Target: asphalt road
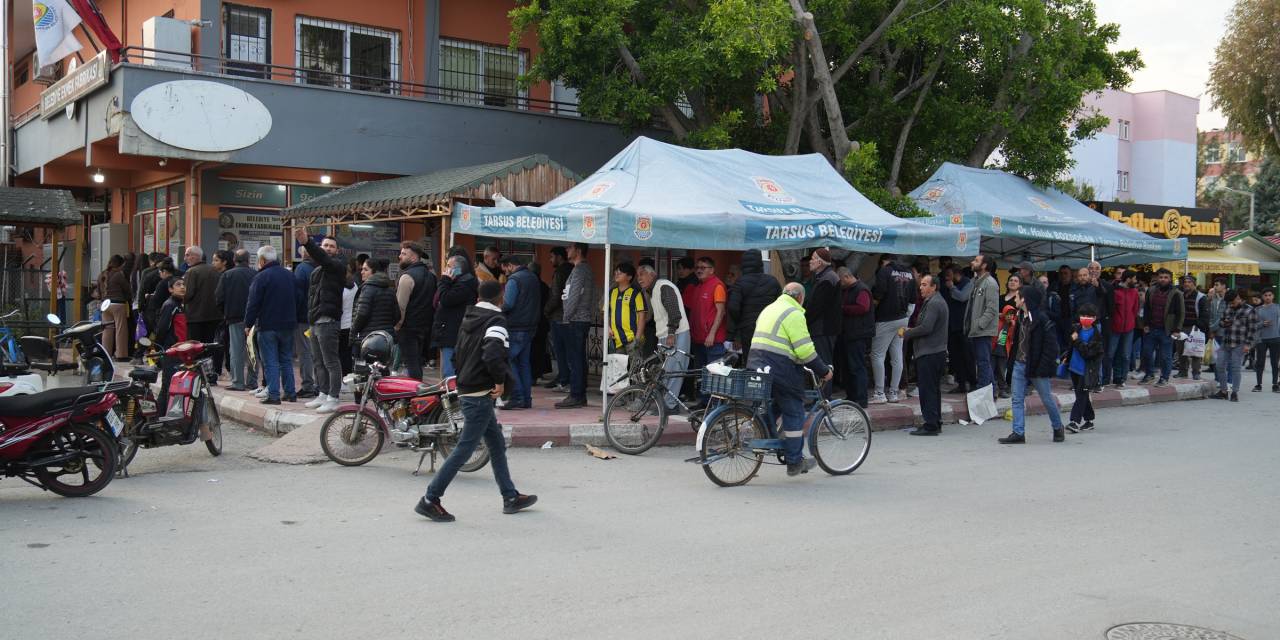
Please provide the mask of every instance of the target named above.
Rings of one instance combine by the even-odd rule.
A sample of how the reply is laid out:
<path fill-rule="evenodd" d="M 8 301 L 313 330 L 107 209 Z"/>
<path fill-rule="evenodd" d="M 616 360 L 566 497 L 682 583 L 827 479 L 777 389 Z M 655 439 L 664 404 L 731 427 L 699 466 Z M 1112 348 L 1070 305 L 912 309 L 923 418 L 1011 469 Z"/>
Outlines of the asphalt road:
<path fill-rule="evenodd" d="M 997 446 L 1007 422 L 948 428 L 941 438 L 911 438 L 900 432 L 877 433 L 868 462 L 852 476 L 835 479 L 817 471 L 793 480 L 772 466 L 745 488 L 717 489 L 694 465 L 682 463 L 692 449 L 660 449 L 641 456 L 599 461 L 578 449 L 516 450 L 510 463 L 519 489 L 542 497 L 533 511 L 504 516 L 489 470 L 460 477 L 444 500 L 459 522 L 430 524 L 411 510 L 428 479 L 409 475 L 417 457 L 401 451 L 363 467 L 266 465 L 241 456 L 267 439 L 228 428 L 227 455 L 215 460 L 198 446 L 140 452 L 134 475 L 87 499 L 61 499 L 9 479 L 0 484 L 0 639 L 88 636 L 96 638 L 592 638 L 777 637 L 1099 639 L 1111 625 L 1139 620 L 1204 625 L 1250 640 L 1280 638 L 1280 500 L 1280 395 L 1244 393 L 1244 402 L 1197 401 L 1104 411 L 1097 432 L 1052 445 L 1045 417 L 1033 418 L 1029 445 Z"/>

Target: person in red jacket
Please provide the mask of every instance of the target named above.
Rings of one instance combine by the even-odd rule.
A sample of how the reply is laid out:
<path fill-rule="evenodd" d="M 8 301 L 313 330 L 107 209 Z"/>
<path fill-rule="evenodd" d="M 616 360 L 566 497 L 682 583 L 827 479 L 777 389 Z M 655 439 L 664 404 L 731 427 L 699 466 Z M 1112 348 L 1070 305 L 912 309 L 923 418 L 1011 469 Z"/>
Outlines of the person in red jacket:
<path fill-rule="evenodd" d="M 1112 292 L 1112 306 L 1109 321 L 1110 325 L 1107 337 L 1105 361 L 1110 363 L 1111 383 L 1118 389 L 1124 388 L 1124 382 L 1131 368 L 1132 346 L 1140 304 L 1137 271 L 1125 270 Z M 1109 382 L 1103 378 L 1098 383 L 1104 385 Z"/>
<path fill-rule="evenodd" d="M 695 367 L 699 368 L 724 356 L 725 352 L 724 343 L 727 336 L 727 319 L 726 314 L 727 288 L 715 274 L 715 266 L 712 258 L 704 256 L 697 260 L 696 274 L 699 281 L 696 285 L 689 285 L 684 291 L 684 301 L 689 310 L 690 331 Z"/>

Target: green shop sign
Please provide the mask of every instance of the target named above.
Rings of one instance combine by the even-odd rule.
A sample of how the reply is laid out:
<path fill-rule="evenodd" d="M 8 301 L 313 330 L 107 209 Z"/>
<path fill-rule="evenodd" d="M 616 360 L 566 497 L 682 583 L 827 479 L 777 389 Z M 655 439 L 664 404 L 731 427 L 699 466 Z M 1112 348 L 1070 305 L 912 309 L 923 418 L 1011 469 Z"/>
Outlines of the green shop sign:
<path fill-rule="evenodd" d="M 287 188 L 283 185 L 263 183 L 226 181 L 218 180 L 215 194 L 218 204 L 276 208 L 282 208 L 286 206 Z"/>
<path fill-rule="evenodd" d="M 299 186 L 289 186 L 290 198 L 290 206 L 307 202 L 312 199 L 329 193 L 335 189 L 331 187 Z"/>

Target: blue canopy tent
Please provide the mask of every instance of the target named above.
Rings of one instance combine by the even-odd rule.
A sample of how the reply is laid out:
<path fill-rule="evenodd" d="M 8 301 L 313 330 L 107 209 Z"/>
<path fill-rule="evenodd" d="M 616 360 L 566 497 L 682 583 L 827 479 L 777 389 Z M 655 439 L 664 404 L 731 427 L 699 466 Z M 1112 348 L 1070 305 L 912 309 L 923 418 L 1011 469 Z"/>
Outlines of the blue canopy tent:
<path fill-rule="evenodd" d="M 930 179 L 909 194 L 919 206 L 934 215 L 924 221 L 943 227 L 976 226 L 981 230 L 981 250 L 1004 264 L 1029 261 L 1042 270 L 1063 263 L 1081 267 L 1092 259 L 1109 266 L 1186 259 L 1187 246 L 1185 238 L 1166 240 L 1152 237 L 1100 214 L 1056 189 L 1043 189 L 1023 178 L 997 170 L 978 169 L 945 163 Z"/>

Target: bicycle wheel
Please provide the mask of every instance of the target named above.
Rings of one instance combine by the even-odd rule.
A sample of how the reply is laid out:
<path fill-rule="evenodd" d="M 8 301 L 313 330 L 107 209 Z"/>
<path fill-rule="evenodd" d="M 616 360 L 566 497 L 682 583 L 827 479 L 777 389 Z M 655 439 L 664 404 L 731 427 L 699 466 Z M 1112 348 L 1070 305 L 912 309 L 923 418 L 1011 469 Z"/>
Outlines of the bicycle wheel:
<path fill-rule="evenodd" d="M 727 487 L 745 484 L 758 472 L 763 460 L 763 454 L 750 448 L 748 442 L 752 439 L 762 439 L 767 437 L 765 429 L 755 417 L 751 409 L 746 406 L 733 406 L 727 408 L 706 425 L 700 451 L 702 469 L 709 479 L 717 485 Z"/>
<path fill-rule="evenodd" d="M 656 390 L 646 386 L 631 386 L 614 395 L 605 409 L 603 421 L 605 435 L 611 446 L 622 453 L 636 455 L 644 452 L 657 443 L 662 434 L 667 422 L 667 410 Z"/>
<path fill-rule="evenodd" d="M 359 466 L 373 460 L 381 451 L 386 435 L 373 418 L 357 410 L 348 409 L 334 413 L 325 422 L 322 427 L 321 438 L 322 449 L 331 460 L 345 466 Z"/>
<path fill-rule="evenodd" d="M 867 457 L 871 441 L 871 428 L 870 419 L 862 408 L 853 402 L 838 401 L 818 410 L 811 424 L 809 437 L 811 453 L 823 470 L 832 475 L 846 475 L 857 469 Z"/>

